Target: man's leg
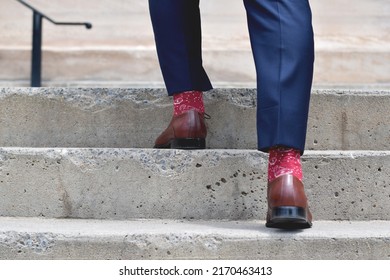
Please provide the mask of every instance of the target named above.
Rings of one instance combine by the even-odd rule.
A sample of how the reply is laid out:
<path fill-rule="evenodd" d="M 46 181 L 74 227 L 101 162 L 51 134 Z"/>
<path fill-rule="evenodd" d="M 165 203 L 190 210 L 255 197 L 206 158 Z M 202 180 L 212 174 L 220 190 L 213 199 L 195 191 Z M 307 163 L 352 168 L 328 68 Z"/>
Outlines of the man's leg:
<path fill-rule="evenodd" d="M 206 91 L 212 88 L 210 81 L 202 65 L 201 42 L 201 27 L 199 5 L 199 0 L 149 0 L 149 5 L 160 66 L 169 95 L 189 91 Z"/>
<path fill-rule="evenodd" d="M 307 0 L 244 0 L 247 13 L 251 43 L 257 71 L 258 106 L 257 110 L 258 150 L 270 151 L 269 166 L 269 173 L 267 226 L 285 228 L 303 228 L 311 226 L 311 217 L 303 187 L 300 157 L 304 150 L 311 88 L 313 72 L 314 48 L 310 6 Z"/>
<path fill-rule="evenodd" d="M 199 0 L 149 0 L 150 12 L 154 31 L 157 50 L 160 65 L 166 86 L 169 95 L 173 96 L 174 102 L 174 115 L 168 127 L 157 139 L 155 143 L 155 148 L 167 148 L 198 149 L 205 148 L 206 128 L 204 121 L 204 108 L 202 92 L 213 88 L 202 65 L 201 34 L 201 27 L 199 5 Z"/>
<path fill-rule="evenodd" d="M 307 0 L 244 0 L 247 11 L 248 21 L 251 43 L 257 71 L 258 105 L 258 150 L 266 151 L 275 146 L 285 146 L 304 151 L 312 79 L 313 74 L 314 48 L 310 6 Z"/>

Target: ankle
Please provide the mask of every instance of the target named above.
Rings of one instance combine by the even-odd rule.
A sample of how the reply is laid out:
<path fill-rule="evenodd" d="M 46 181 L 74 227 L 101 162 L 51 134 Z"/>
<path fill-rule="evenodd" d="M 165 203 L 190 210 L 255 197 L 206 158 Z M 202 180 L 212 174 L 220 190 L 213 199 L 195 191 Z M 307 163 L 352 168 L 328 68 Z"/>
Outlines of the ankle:
<path fill-rule="evenodd" d="M 173 95 L 174 101 L 174 115 L 176 116 L 186 112 L 190 110 L 195 110 L 201 113 L 205 112 L 203 100 L 203 93 L 200 91 L 185 91 L 187 92 L 178 93 Z"/>
<path fill-rule="evenodd" d="M 302 167 L 300 157 L 300 151 L 292 148 L 278 147 L 274 147 L 270 149 L 269 154 L 268 177 L 268 181 L 270 182 L 282 175 L 291 174 L 296 177 L 301 181 L 303 180 Z"/>

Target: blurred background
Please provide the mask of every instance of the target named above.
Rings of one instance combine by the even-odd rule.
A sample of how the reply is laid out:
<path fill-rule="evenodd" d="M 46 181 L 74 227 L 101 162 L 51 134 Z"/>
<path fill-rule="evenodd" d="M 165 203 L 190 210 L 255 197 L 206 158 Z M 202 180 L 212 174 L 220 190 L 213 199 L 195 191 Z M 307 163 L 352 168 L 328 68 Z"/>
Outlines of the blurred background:
<path fill-rule="evenodd" d="M 93 28 L 88 30 L 81 26 L 57 26 L 45 20 L 43 24 L 42 86 L 99 87 L 162 87 L 163 83 L 157 59 L 148 9 L 148 0 L 25 0 L 30 4 L 50 17 L 58 21 L 87 21 L 93 23 Z M 316 44 L 316 57 L 314 87 L 373 87 L 390 88 L 390 0 L 311 0 Z M 255 73 L 247 30 L 245 11 L 241 0 L 201 0 L 203 34 L 204 64 L 215 87 L 255 87 Z M 0 0 L 0 86 L 29 86 L 31 70 L 32 21 L 32 12 L 15 0 Z"/>

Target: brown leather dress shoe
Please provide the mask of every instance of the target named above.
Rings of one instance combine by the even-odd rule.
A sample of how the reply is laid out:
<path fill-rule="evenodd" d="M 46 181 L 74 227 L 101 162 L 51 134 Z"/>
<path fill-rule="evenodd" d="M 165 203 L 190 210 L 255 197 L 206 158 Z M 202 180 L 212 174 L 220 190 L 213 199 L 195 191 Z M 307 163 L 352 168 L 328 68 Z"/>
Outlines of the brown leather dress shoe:
<path fill-rule="evenodd" d="M 154 148 L 161 148 L 184 149 L 205 149 L 206 145 L 206 141 L 205 140 L 207 133 L 205 122 L 205 114 L 200 113 L 195 110 L 191 110 L 177 116 L 173 116 L 171 121 L 168 127 L 162 133 L 155 142 Z"/>
<path fill-rule="evenodd" d="M 299 229 L 310 228 L 312 225 L 312 216 L 309 210 L 307 200 L 302 182 L 297 178 L 289 173 L 278 177 L 268 184 L 268 193 L 267 197 L 268 201 L 268 209 L 266 227 L 286 229 Z"/>

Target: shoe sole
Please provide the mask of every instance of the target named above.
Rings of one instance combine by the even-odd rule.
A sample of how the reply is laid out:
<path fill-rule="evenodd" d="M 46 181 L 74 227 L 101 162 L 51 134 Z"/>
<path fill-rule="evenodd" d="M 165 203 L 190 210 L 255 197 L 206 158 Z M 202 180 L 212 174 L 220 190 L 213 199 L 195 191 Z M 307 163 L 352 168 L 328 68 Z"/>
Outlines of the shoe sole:
<path fill-rule="evenodd" d="M 166 145 L 155 145 L 154 148 L 165 149 L 183 149 L 187 150 L 204 149 L 206 148 L 206 142 L 204 138 L 175 138 L 177 139 L 173 139 Z"/>
<path fill-rule="evenodd" d="M 304 208 L 300 207 L 286 206 L 281 207 L 277 207 L 273 208 L 269 219 L 266 224 L 266 227 L 272 228 L 287 229 L 293 230 L 294 229 L 304 229 L 312 227 L 312 223 L 308 220 L 306 212 Z"/>

